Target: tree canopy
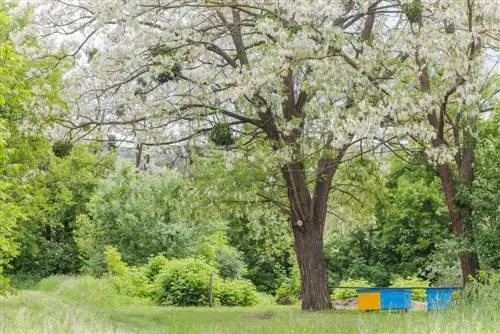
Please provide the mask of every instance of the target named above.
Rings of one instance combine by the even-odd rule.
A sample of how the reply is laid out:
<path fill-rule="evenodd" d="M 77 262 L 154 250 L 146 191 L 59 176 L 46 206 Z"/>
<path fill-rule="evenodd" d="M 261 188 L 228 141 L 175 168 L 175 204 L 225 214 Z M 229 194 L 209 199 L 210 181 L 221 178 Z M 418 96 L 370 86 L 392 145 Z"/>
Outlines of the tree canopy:
<path fill-rule="evenodd" d="M 256 146 L 275 159 L 275 165 L 287 190 L 287 202 L 302 282 L 302 305 L 304 309 L 323 309 L 331 307 L 323 258 L 323 234 L 331 185 L 340 163 L 357 152 L 352 145 L 359 144 L 360 151 L 372 150 L 379 146 L 393 144 L 420 148 L 439 171 L 454 232 L 465 239 L 473 233 L 467 221 L 470 213 L 467 208 L 457 209 L 456 183 L 472 184 L 473 147 L 470 140 L 477 114 L 489 108 L 481 89 L 490 72 L 485 65 L 487 49 L 497 43 L 498 27 L 494 1 L 315 1 L 278 2 L 274 1 L 129 1 L 121 3 L 99 3 L 80 0 L 75 2 L 49 1 L 37 6 L 35 28 L 37 34 L 50 44 L 57 60 L 73 59 L 75 64 L 68 76 L 68 96 L 77 112 L 63 122 L 72 132 L 117 129 L 123 138 L 145 146 L 177 143 L 188 140 L 205 145 L 204 133 L 216 145 L 235 149 L 251 158 Z M 477 274 L 477 255 L 472 251 L 461 256 L 464 276 Z M 460 176 L 454 180 L 449 158 L 454 152 Z"/>

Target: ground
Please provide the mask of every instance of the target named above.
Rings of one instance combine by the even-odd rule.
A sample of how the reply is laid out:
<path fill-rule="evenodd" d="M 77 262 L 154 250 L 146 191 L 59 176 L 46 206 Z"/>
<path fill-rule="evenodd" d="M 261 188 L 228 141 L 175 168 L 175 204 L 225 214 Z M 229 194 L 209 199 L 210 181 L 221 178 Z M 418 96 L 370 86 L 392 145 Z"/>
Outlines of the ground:
<path fill-rule="evenodd" d="M 151 302 L 113 294 L 103 283 L 99 285 L 99 280 L 91 279 L 85 280 L 70 278 L 39 287 L 35 290 L 25 290 L 0 302 L 0 334 L 35 333 L 175 333 L 228 333 L 318 333 L 454 333 L 497 333 L 500 326 L 500 317 L 498 312 L 471 310 L 467 312 L 458 310 L 443 312 L 412 311 L 408 312 L 371 312 L 365 313 L 354 310 L 340 310 L 317 313 L 301 312 L 298 305 L 294 306 L 263 305 L 246 308 L 176 308 L 157 306 Z"/>

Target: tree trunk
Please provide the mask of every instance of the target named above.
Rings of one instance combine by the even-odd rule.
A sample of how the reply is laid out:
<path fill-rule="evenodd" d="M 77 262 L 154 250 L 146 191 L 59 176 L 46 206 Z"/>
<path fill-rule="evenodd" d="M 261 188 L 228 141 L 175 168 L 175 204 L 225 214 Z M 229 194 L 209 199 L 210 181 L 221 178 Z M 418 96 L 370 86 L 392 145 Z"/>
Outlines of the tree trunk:
<path fill-rule="evenodd" d="M 292 221 L 294 240 L 294 244 L 300 272 L 301 282 L 302 310 L 311 311 L 331 309 L 331 302 L 328 284 L 328 276 L 324 259 L 323 244 L 323 228 L 319 225 L 308 222 L 303 223 L 302 227 Z"/>
<path fill-rule="evenodd" d="M 324 258 L 323 239 L 329 192 L 332 179 L 338 167 L 340 160 L 345 152 L 345 148 L 334 156 L 324 157 L 320 159 L 317 166 L 314 190 L 311 197 L 305 175 L 305 168 L 301 162 L 290 163 L 282 170 L 288 189 L 288 195 L 291 211 L 291 225 L 294 237 L 294 243 L 301 279 L 302 310 L 311 311 L 324 310 L 332 308 L 328 284 L 328 277 Z"/>
<path fill-rule="evenodd" d="M 472 208 L 470 208 L 470 204 L 466 204 L 459 208 L 456 204 L 457 200 L 456 195 L 455 182 L 453 178 L 453 174 L 450 166 L 444 164 L 437 167 L 442 184 L 445 196 L 445 200 L 450 216 L 452 223 L 452 230 L 455 235 L 467 241 L 469 247 L 474 247 L 474 241 L 473 228 L 470 221 L 468 224 L 466 221 L 471 219 Z M 462 272 L 463 285 L 465 285 L 469 276 L 476 277 L 479 270 L 479 261 L 477 253 L 474 250 L 465 252 L 460 255 L 460 260 Z"/>

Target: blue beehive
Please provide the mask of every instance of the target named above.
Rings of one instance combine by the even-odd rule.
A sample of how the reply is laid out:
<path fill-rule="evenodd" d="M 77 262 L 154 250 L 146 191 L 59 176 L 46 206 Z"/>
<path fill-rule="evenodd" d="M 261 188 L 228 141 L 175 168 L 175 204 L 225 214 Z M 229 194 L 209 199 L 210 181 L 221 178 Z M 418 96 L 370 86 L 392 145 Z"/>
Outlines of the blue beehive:
<path fill-rule="evenodd" d="M 426 288 L 427 300 L 427 310 L 439 310 L 444 309 L 450 305 L 453 299 L 454 295 L 459 294 L 461 290 L 458 288 Z"/>
<path fill-rule="evenodd" d="M 361 310 L 407 310 L 411 308 L 411 289 L 405 288 L 364 288 L 362 289 L 357 289 L 358 297 L 358 308 Z"/>

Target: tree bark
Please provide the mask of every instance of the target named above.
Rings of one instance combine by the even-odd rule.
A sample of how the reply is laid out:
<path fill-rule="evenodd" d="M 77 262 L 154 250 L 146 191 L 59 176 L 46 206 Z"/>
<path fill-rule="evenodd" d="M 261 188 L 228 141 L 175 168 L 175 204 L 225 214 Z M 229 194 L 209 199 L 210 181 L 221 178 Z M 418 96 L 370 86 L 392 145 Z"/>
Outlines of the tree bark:
<path fill-rule="evenodd" d="M 327 155 L 319 160 L 316 172 L 314 189 L 311 197 L 306 178 L 305 168 L 301 162 L 293 162 L 283 168 L 282 172 L 287 185 L 291 216 L 291 223 L 294 239 L 294 243 L 301 279 L 302 310 L 309 311 L 327 310 L 332 308 L 328 282 L 328 276 L 324 259 L 323 240 L 329 192 L 332 180 L 346 149 L 342 149 L 338 152 Z"/>
<path fill-rule="evenodd" d="M 470 204 L 466 204 L 461 207 L 457 206 L 457 197 L 455 183 L 450 165 L 444 164 L 439 166 L 438 167 L 438 173 L 441 180 L 445 197 L 445 201 L 449 212 L 452 223 L 452 231 L 458 237 L 467 241 L 469 247 L 474 247 L 474 233 L 473 228 L 470 222 L 472 211 Z M 460 260 L 462 273 L 463 285 L 466 285 L 469 276 L 476 277 L 479 270 L 479 261 L 477 253 L 473 250 L 460 254 Z M 466 223 L 468 219 L 470 223 Z"/>
<path fill-rule="evenodd" d="M 309 311 L 326 310 L 332 308 L 328 284 L 328 277 L 324 258 L 323 245 L 323 229 L 319 226 L 310 222 L 304 222 L 301 227 L 297 223 L 297 217 L 292 217 L 292 227 L 294 238 L 294 244 L 300 272 L 301 280 L 301 288 L 302 310 Z"/>
<path fill-rule="evenodd" d="M 452 224 L 452 232 L 461 239 L 466 241 L 468 247 L 471 247 L 472 251 L 467 251 L 460 254 L 460 260 L 462 272 L 462 283 L 465 287 L 469 276 L 476 277 L 479 270 L 479 261 L 477 253 L 474 250 L 474 232 L 472 222 L 472 213 L 473 209 L 469 202 L 458 207 L 457 198 L 457 189 L 458 185 L 462 185 L 470 190 L 472 186 L 473 178 L 474 148 L 474 140 L 464 129 L 464 140 L 462 152 L 458 151 L 455 158 L 458 175 L 454 177 L 452 167 L 447 163 L 442 164 L 437 167 L 438 174 L 441 180 L 446 204 Z M 445 117 L 449 97 L 455 92 L 457 87 L 454 87 L 446 93 L 444 100 L 440 107 L 439 114 L 435 110 L 428 112 L 427 116 L 429 123 L 436 131 L 436 138 L 433 142 L 433 146 L 437 148 L 446 144 L 444 139 L 445 135 Z M 417 64 L 421 68 L 421 72 L 419 76 L 420 88 L 422 92 L 430 92 L 429 75 L 427 65 L 424 61 L 420 59 L 417 52 L 416 58 Z M 453 133 L 457 149 L 460 149 L 460 133 L 456 129 Z"/>

